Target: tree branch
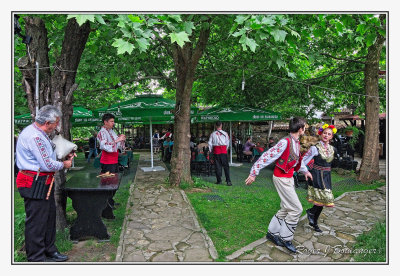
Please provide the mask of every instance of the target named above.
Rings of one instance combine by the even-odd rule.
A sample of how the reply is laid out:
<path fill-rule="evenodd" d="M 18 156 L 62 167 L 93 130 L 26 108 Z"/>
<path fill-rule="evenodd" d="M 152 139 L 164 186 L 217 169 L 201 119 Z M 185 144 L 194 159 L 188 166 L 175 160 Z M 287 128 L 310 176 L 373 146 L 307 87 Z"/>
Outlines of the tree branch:
<path fill-rule="evenodd" d="M 135 79 L 124 81 L 121 82 L 121 85 L 111 85 L 108 87 L 98 88 L 90 90 L 88 89 L 83 89 L 79 91 L 82 91 L 88 93 L 100 92 L 102 91 L 116 89 L 123 86 L 123 85 L 130 84 L 134 82 L 137 82 L 148 79 L 164 79 L 164 77 L 158 76 L 146 76 L 148 77 L 143 77 Z"/>
<path fill-rule="evenodd" d="M 197 43 L 196 47 L 192 56 L 192 63 L 195 67 L 196 66 L 203 53 L 203 52 L 206 47 L 210 34 L 210 29 L 211 19 L 210 17 L 208 21 L 209 25 L 207 29 L 202 29 L 200 33 L 199 39 Z"/>
<path fill-rule="evenodd" d="M 363 69 L 358 69 L 360 70 L 348 71 L 350 72 L 337 73 L 327 74 L 327 75 L 316 78 L 310 79 L 305 80 L 307 81 L 314 82 L 318 80 L 326 78 L 331 76 L 346 75 L 355 73 L 362 72 L 365 70 Z"/>
<path fill-rule="evenodd" d="M 72 103 L 72 96 L 74 91 L 78 88 L 78 84 L 76 83 L 74 83 L 71 87 L 67 93 L 66 97 L 65 98 L 65 103 L 68 105 Z"/>
<path fill-rule="evenodd" d="M 340 60 L 359 63 L 365 64 L 366 63 L 357 59 L 365 58 L 367 57 L 359 57 L 355 59 L 342 58 L 336 57 L 326 53 L 319 53 L 322 55 L 338 60 Z"/>

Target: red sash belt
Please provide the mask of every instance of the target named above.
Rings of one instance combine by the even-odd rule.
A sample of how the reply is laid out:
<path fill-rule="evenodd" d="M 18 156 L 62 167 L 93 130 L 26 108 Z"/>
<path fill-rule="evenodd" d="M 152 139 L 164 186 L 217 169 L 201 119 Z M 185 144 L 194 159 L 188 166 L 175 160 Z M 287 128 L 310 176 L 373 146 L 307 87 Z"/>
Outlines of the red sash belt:
<path fill-rule="evenodd" d="M 313 170 L 314 169 L 321 171 L 331 171 L 331 167 L 325 167 L 319 166 L 314 164 L 313 166 Z"/>
<path fill-rule="evenodd" d="M 225 145 L 221 146 L 213 146 L 213 153 L 216 154 L 227 154 L 227 146 Z"/>
<path fill-rule="evenodd" d="M 116 152 L 108 152 L 103 150 L 102 153 L 100 160 L 100 163 L 105 164 L 117 164 L 118 162 L 118 151 Z"/>
<path fill-rule="evenodd" d="M 18 173 L 16 181 L 17 187 L 18 188 L 31 188 L 32 184 L 33 181 L 37 174 L 38 173 L 34 171 L 22 170 Z M 39 176 L 47 175 L 49 176 L 45 184 L 48 185 L 50 184 L 54 175 L 54 172 L 41 172 L 40 171 Z"/>

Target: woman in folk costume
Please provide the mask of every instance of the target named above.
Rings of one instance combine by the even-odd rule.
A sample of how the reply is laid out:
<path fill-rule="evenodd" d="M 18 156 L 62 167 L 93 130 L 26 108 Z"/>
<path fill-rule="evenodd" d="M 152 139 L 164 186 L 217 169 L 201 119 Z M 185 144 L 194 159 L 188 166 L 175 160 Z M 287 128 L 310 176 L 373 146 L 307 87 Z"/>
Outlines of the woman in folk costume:
<path fill-rule="evenodd" d="M 307 170 L 306 164 L 308 164 L 313 158 L 314 162 L 311 170 L 312 178 L 312 182 L 309 182 L 307 200 L 315 205 L 306 211 L 310 226 L 312 226 L 316 232 L 322 232 L 318 225 L 318 219 L 324 206 L 329 207 L 334 207 L 334 198 L 332 193 L 331 176 L 331 162 L 333 161 L 335 154 L 335 148 L 329 144 L 337 130 L 334 125 L 325 124 L 319 129 L 318 133 L 320 136 L 320 141 L 315 146 L 311 146 L 307 153 L 305 154 L 301 164 L 301 171 Z"/>

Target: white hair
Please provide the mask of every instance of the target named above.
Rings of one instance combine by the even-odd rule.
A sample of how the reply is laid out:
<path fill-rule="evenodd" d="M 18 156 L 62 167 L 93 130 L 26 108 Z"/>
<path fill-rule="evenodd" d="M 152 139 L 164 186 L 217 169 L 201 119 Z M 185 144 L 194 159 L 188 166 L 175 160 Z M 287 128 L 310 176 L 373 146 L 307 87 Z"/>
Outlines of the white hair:
<path fill-rule="evenodd" d="M 50 105 L 46 105 L 41 108 L 40 109 L 36 115 L 36 116 L 35 120 L 38 124 L 43 125 L 47 122 L 53 123 L 56 122 L 57 118 L 61 118 L 61 114 L 62 115 L 58 108 L 55 106 Z"/>

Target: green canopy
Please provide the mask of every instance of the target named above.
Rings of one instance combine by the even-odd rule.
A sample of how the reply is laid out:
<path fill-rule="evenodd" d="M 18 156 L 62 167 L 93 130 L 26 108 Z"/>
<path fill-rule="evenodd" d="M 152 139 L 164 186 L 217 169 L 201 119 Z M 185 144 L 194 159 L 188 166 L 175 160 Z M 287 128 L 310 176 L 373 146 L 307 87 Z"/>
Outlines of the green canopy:
<path fill-rule="evenodd" d="M 138 96 L 132 99 L 119 103 L 113 105 L 109 107 L 104 107 L 93 111 L 96 117 L 101 118 L 106 113 L 111 113 L 116 117 L 115 121 L 119 123 L 125 123 L 148 124 L 163 124 L 174 123 L 174 117 L 175 101 L 163 98 L 161 95 L 144 95 L 142 96 Z M 195 115 L 197 111 L 197 107 L 191 107 L 191 115 Z"/>
<path fill-rule="evenodd" d="M 228 121 L 249 122 L 258 121 L 281 120 L 281 114 L 277 112 L 269 111 L 257 108 L 241 106 L 221 107 L 217 106 L 204 111 L 197 114 L 193 122 L 203 123 L 208 122 L 223 121 L 227 122 Z"/>
<path fill-rule="evenodd" d="M 93 117 L 93 115 L 91 111 L 86 109 L 81 106 L 73 106 L 73 114 L 70 120 L 73 126 L 87 126 L 96 125 L 102 122 L 98 117 Z M 14 123 L 17 125 L 24 126 L 28 125 L 32 123 L 32 118 L 30 113 L 29 113 L 17 116 L 14 117 Z"/>

